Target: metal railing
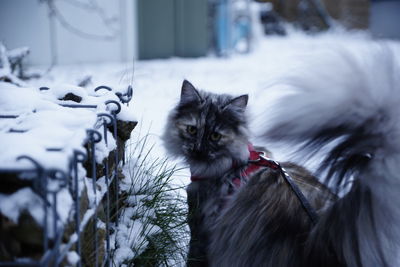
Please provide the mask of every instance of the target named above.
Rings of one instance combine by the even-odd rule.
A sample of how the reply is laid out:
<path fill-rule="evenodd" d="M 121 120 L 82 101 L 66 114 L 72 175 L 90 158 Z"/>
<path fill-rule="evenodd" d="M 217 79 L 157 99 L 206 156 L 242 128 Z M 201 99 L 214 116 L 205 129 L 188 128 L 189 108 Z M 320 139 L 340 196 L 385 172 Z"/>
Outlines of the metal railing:
<path fill-rule="evenodd" d="M 119 213 L 119 199 L 118 192 L 119 186 L 118 175 L 118 169 L 123 163 L 119 154 L 123 142 L 118 142 L 118 132 L 117 115 L 121 110 L 121 104 L 128 105 L 132 98 L 132 87 L 129 86 L 126 94 L 116 93 L 121 101 L 109 100 L 104 103 L 110 112 L 97 114 L 98 119 L 95 125 L 88 125 L 87 134 L 85 142 L 86 152 L 75 150 L 69 158 L 68 171 L 57 169 L 50 169 L 43 166 L 33 157 L 21 154 L 16 160 L 30 162 L 33 167 L 20 169 L 12 168 L 0 168 L 0 175 L 14 175 L 17 180 L 20 175 L 34 177 L 24 184 L 30 187 L 35 194 L 39 196 L 42 201 L 43 217 L 42 250 L 40 258 L 30 259 L 20 255 L 10 260 L 0 262 L 0 266 L 64 266 L 68 254 L 73 251 L 80 256 L 75 266 L 111 266 L 111 247 L 110 240 L 112 224 L 118 225 Z M 69 224 L 74 226 L 72 232 L 62 220 L 57 208 L 58 202 L 57 194 L 64 189 L 68 190 L 73 200 L 73 220 Z M 103 140 L 106 144 L 110 142 L 109 129 L 116 141 L 117 147 L 103 162 L 103 167 L 96 162 L 96 145 Z M 88 206 L 86 211 L 81 207 L 83 194 L 79 169 L 86 166 L 87 175 L 92 181 L 92 188 L 85 188 L 92 191 L 93 197 L 91 202 L 88 197 Z M 98 234 L 100 218 L 98 213 L 102 206 L 105 206 L 105 218 L 102 218 L 105 225 L 105 249 Z M 82 237 L 85 231 L 89 231 L 89 235 L 93 238 L 89 254 L 82 251 Z M 60 104 L 66 108 L 96 109 L 97 105 L 86 105 L 78 104 Z M 97 182 L 99 173 L 104 176 L 105 184 L 105 190 L 99 190 Z M 60 153 L 63 148 L 47 148 L 47 153 Z M 17 119 L 19 115 L 0 115 L 0 119 Z M 111 87 L 103 86 L 98 86 L 95 91 L 104 89 L 110 91 Z M 113 185 L 114 197 L 109 191 Z M 39 90 L 50 90 L 46 86 Z"/>

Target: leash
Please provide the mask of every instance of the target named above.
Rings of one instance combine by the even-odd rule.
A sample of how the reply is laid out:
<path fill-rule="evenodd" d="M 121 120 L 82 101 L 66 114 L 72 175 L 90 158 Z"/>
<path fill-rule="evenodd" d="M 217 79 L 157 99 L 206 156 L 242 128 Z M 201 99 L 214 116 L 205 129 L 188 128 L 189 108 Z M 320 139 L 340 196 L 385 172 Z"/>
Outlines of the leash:
<path fill-rule="evenodd" d="M 249 160 L 249 163 L 274 169 L 279 171 L 284 179 L 296 196 L 309 217 L 313 225 L 317 224 L 318 219 L 318 215 L 316 211 L 312 206 L 301 190 L 288 173 L 279 163 L 273 160 L 266 157 L 264 152 L 257 152 L 259 158 L 255 160 Z"/>

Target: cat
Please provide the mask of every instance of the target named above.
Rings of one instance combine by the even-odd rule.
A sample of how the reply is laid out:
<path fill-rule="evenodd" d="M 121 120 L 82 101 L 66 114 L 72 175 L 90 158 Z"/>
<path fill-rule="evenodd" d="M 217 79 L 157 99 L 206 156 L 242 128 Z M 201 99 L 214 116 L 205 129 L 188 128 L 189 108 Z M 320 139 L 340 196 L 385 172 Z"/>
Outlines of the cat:
<path fill-rule="evenodd" d="M 243 95 L 235 97 L 223 94 L 214 94 L 196 89 L 189 81 L 184 80 L 181 89 L 181 96 L 178 105 L 170 112 L 163 138 L 165 146 L 170 155 L 183 158 L 189 166 L 192 176 L 192 181 L 187 188 L 187 199 L 189 211 L 188 222 L 191 233 L 187 266 L 210 266 L 209 246 L 213 240 L 212 236 L 218 236 L 222 233 L 221 228 L 229 217 L 225 216 L 220 218 L 222 214 L 228 214 L 228 210 L 236 208 L 230 205 L 232 199 L 244 198 L 242 203 L 238 205 L 238 212 L 249 205 L 255 208 L 264 201 L 262 197 L 267 191 L 271 200 L 288 202 L 290 209 L 294 214 L 290 222 L 286 222 L 283 217 L 277 223 L 282 227 L 295 227 L 291 231 L 301 233 L 310 231 L 312 223 L 292 189 L 283 181 L 283 176 L 279 171 L 268 168 L 262 168 L 246 177 L 243 173 L 249 163 L 249 141 L 246 110 L 249 95 Z M 332 193 L 304 168 L 292 163 L 281 163 L 307 198 L 314 209 L 318 212 L 326 209 L 337 197 Z M 254 190 L 249 197 L 240 193 L 243 187 L 248 187 Z M 279 216 L 279 211 L 261 209 L 266 217 L 270 213 Z M 249 222 L 234 221 L 244 229 Z M 260 199 L 254 199 L 254 203 L 245 204 L 256 195 L 260 195 Z M 238 176 L 240 181 L 240 188 L 234 181 Z M 258 183 L 264 184 L 258 187 Z"/>
<path fill-rule="evenodd" d="M 264 139 L 277 143 L 282 141 L 287 145 L 301 145 L 297 157 L 309 158 L 316 154 L 321 163 L 318 169 L 319 176 L 337 192 L 342 188 L 341 197 L 320 211 L 315 225 L 310 225 L 298 202 L 279 180 L 278 175 L 271 170 L 262 173 L 258 178 L 254 177 L 238 192 L 216 221 L 208 249 L 210 266 L 221 267 L 263 266 L 268 267 L 378 267 L 400 266 L 400 171 L 400 61 L 393 46 L 377 42 L 361 47 L 357 51 L 345 50 L 334 50 L 331 57 L 324 57 L 310 62 L 300 70 L 286 73 L 275 85 L 281 92 L 285 85 L 290 85 L 290 92 L 279 99 L 266 127 Z M 310 200 L 310 195 L 304 192 Z"/>

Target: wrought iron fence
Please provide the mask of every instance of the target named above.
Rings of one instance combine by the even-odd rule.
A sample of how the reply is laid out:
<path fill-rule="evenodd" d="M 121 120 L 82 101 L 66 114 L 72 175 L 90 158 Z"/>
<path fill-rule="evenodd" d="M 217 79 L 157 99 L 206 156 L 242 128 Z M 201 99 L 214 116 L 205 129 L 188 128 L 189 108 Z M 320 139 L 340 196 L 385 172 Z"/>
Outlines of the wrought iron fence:
<path fill-rule="evenodd" d="M 113 225 L 118 227 L 119 215 L 119 169 L 124 163 L 124 144 L 127 138 L 125 132 L 125 137 L 121 137 L 120 133 L 126 125 L 117 120 L 117 115 L 121 110 L 121 105 L 128 105 L 132 98 L 133 88 L 129 86 L 126 94 L 116 93 L 120 101 L 110 100 L 104 102 L 110 112 L 97 114 L 98 119 L 96 125 L 89 126 L 85 142 L 86 152 L 75 150 L 69 158 L 68 171 L 44 167 L 33 157 L 21 154 L 16 160 L 30 162 L 33 167 L 20 169 L 12 168 L 0 168 L 0 177 L 5 176 L 18 177 L 25 176 L 34 177 L 29 180 L 24 180 L 17 186 L 28 187 L 40 197 L 43 203 L 42 208 L 44 212 L 42 234 L 42 251 L 35 251 L 35 257 L 28 258 L 19 256 L 10 259 L 6 257 L 0 258 L 0 266 L 61 266 L 66 265 L 66 258 L 73 251 L 79 256 L 74 264 L 78 266 L 111 266 L 111 242 L 110 238 Z M 66 225 L 61 219 L 57 209 L 58 201 L 57 195 L 62 189 L 67 189 L 72 197 L 73 201 L 73 221 Z M 111 138 L 115 138 L 117 146 L 100 165 L 96 160 L 96 146 L 102 140 L 107 144 Z M 88 198 L 82 190 L 78 170 L 80 166 L 86 168 L 87 177 L 92 179 L 92 188 L 86 190 L 92 190 L 92 201 L 83 202 L 83 198 Z M 96 105 L 77 104 L 60 104 L 66 108 L 97 109 Z M 11 115 L 0 115 L 0 120 L 11 120 L 19 118 L 19 114 Z M 59 153 L 63 148 L 56 147 L 47 149 L 47 153 Z M 97 181 L 100 176 L 104 177 L 105 188 L 99 188 Z M 113 91 L 109 86 L 99 86 L 94 91 L 104 90 Z M 128 127 L 128 133 L 137 125 L 133 121 Z M 99 224 L 105 224 L 105 231 L 100 232 Z M 41 87 L 40 90 L 50 90 L 46 87 Z M 108 136 L 109 129 L 113 136 Z M 7 233 L 2 233 L 0 228 L 0 236 Z M 19 131 L 9 130 L 14 133 Z M 90 236 L 85 240 L 84 236 Z"/>

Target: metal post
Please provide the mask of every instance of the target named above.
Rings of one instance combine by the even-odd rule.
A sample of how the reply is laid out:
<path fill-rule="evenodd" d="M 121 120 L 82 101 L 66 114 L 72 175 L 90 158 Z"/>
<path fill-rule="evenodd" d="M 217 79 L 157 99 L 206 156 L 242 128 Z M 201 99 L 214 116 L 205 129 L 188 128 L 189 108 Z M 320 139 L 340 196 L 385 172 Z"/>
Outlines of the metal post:
<path fill-rule="evenodd" d="M 76 223 L 77 245 L 77 252 L 81 257 L 81 238 L 80 233 L 81 235 L 80 226 L 80 198 L 78 170 L 78 163 L 80 162 L 84 162 L 86 157 L 86 155 L 82 152 L 76 150 L 74 151 L 73 160 L 73 169 L 75 196 L 75 219 Z M 81 258 L 77 264 L 78 267 L 82 266 L 82 263 Z"/>
<path fill-rule="evenodd" d="M 76 155 L 74 155 L 73 174 L 74 181 L 75 205 L 75 218 L 76 226 L 75 228 L 77 236 L 77 252 L 81 257 L 81 250 L 80 229 L 80 204 L 79 189 L 78 172 L 78 168 L 77 164 Z M 82 263 L 81 258 L 77 264 L 78 267 L 80 267 Z"/>
<path fill-rule="evenodd" d="M 108 171 L 109 173 L 108 159 L 106 159 L 105 166 L 105 172 L 106 192 L 106 199 L 107 203 L 106 208 L 106 243 L 107 253 L 106 262 L 107 266 L 110 266 L 110 237 L 109 239 L 110 231 L 109 227 L 110 221 L 110 204 L 109 185 L 109 180 Z M 104 139 L 107 147 L 107 129 L 106 122 L 104 122 Z"/>
<path fill-rule="evenodd" d="M 54 231 L 53 251 L 48 259 L 52 262 L 52 266 L 58 266 L 61 262 L 63 258 L 59 258 L 60 252 L 60 247 L 64 230 L 64 226 L 62 225 L 59 227 L 57 223 L 61 220 L 57 210 L 58 203 L 57 199 L 57 195 L 60 191 L 60 190 L 68 185 L 68 176 L 64 171 L 55 169 L 46 170 L 46 178 L 52 178 L 58 182 L 57 188 L 53 189 L 50 188 L 47 193 L 52 195 L 53 205 L 53 233 Z M 61 151 L 57 150 L 53 149 L 50 151 Z"/>
<path fill-rule="evenodd" d="M 115 219 L 117 227 L 119 224 L 118 220 L 119 216 L 119 185 L 118 172 L 119 158 L 118 154 L 119 150 L 118 140 L 117 131 L 117 116 L 116 116 L 121 110 L 121 105 L 117 102 L 113 100 L 111 100 L 106 102 L 106 105 L 113 104 L 117 106 L 117 110 L 112 110 L 111 113 L 113 117 L 112 123 L 113 125 L 113 134 L 116 141 L 116 150 L 114 156 L 115 163 L 114 174 L 114 179 L 116 179 L 115 184 L 116 200 L 115 204 L 115 208 L 116 212 L 115 213 L 116 219 Z"/>
<path fill-rule="evenodd" d="M 37 177 L 35 181 L 35 190 L 37 190 L 39 194 L 43 201 L 44 216 L 43 221 L 43 251 L 44 255 L 47 251 L 48 249 L 48 241 L 47 220 L 48 211 L 47 208 L 47 200 L 46 189 L 47 187 L 46 178 L 44 174 L 44 168 L 35 160 L 29 156 L 24 155 L 17 157 L 17 161 L 21 160 L 22 159 L 26 159 L 32 162 L 34 165 L 36 169 Z"/>
<path fill-rule="evenodd" d="M 60 234 L 61 236 L 61 233 L 58 233 L 57 228 L 57 222 L 58 218 L 57 209 L 57 192 L 52 192 L 53 200 L 53 220 L 54 244 L 54 249 L 53 247 L 54 253 L 54 262 L 57 262 L 58 254 L 58 240 Z"/>
<path fill-rule="evenodd" d="M 109 168 L 108 160 L 107 158 L 104 165 L 105 181 L 107 190 L 106 191 L 106 199 L 107 203 L 106 208 L 106 251 L 107 249 L 106 264 L 107 266 L 111 266 L 110 257 L 110 203 L 109 184 L 109 174 L 108 176 Z M 109 124 L 105 118 L 103 118 L 103 136 L 106 146 L 108 146 L 107 127 L 109 125 L 113 123 L 113 118 L 111 115 L 104 113 L 100 113 L 102 114 L 98 114 L 98 117 L 105 117 L 111 120 L 110 121 Z"/>
<path fill-rule="evenodd" d="M 97 267 L 98 265 L 98 245 L 97 224 L 97 194 L 96 183 L 97 179 L 96 172 L 97 174 L 95 147 L 95 143 L 97 143 L 101 141 L 101 135 L 98 131 L 92 130 L 88 130 L 89 139 L 90 147 L 92 170 L 92 178 L 94 199 L 93 210 L 94 208 L 93 223 L 93 229 L 94 241 L 93 245 L 95 258 L 95 265 L 93 266 Z"/>

